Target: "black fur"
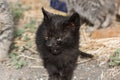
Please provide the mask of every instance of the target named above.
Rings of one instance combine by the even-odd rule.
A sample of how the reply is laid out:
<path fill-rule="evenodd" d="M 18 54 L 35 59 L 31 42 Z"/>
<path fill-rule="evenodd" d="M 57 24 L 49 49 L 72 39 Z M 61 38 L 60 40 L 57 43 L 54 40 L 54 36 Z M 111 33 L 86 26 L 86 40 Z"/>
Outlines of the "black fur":
<path fill-rule="evenodd" d="M 66 17 L 58 15 L 53 14 L 46 11 L 42 8 L 43 16 L 44 14 L 44 19 L 42 23 L 39 27 L 36 34 L 36 40 L 37 48 L 43 61 L 44 66 L 47 70 L 49 74 L 49 80 L 71 80 L 72 78 L 73 72 L 76 66 L 76 62 L 79 55 L 80 54 L 85 57 L 89 57 L 92 58 L 93 56 L 89 54 L 79 51 L 79 36 L 80 20 L 79 15 L 76 13 L 75 13 L 71 16 L 66 16 Z"/>

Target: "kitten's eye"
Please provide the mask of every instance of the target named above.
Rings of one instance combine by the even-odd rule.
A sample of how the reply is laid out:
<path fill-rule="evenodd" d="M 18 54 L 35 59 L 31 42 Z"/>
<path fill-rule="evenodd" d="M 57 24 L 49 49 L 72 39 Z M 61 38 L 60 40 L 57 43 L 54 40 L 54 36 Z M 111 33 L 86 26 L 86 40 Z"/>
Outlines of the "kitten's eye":
<path fill-rule="evenodd" d="M 48 37 L 45 37 L 45 40 L 48 40 Z"/>

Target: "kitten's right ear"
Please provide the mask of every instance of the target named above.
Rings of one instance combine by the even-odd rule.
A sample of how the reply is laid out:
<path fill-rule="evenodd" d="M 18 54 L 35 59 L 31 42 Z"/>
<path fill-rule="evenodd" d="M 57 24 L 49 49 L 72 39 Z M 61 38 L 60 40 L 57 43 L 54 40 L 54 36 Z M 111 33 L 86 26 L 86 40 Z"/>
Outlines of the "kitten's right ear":
<path fill-rule="evenodd" d="M 51 15 L 52 14 L 47 11 L 42 7 L 41 9 L 44 16 L 44 20 L 49 20 Z"/>
<path fill-rule="evenodd" d="M 72 14 L 68 21 L 70 22 L 68 23 L 70 23 L 76 27 L 79 27 L 80 25 L 80 18 L 79 14 L 75 12 L 75 13 Z"/>

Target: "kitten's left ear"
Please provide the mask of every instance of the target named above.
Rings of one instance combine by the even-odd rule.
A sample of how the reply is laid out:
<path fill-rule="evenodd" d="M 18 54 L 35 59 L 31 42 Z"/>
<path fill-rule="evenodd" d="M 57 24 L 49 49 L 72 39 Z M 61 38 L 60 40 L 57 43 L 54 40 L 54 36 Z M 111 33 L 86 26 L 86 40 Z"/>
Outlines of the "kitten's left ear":
<path fill-rule="evenodd" d="M 44 16 L 44 20 L 46 21 L 50 20 L 50 18 L 52 15 L 52 13 L 50 13 L 47 11 L 42 7 L 41 9 Z"/>
<path fill-rule="evenodd" d="M 68 22 L 76 27 L 79 27 L 80 25 L 80 17 L 78 13 L 75 13 L 72 15 L 71 16 L 68 21 L 70 21 Z"/>

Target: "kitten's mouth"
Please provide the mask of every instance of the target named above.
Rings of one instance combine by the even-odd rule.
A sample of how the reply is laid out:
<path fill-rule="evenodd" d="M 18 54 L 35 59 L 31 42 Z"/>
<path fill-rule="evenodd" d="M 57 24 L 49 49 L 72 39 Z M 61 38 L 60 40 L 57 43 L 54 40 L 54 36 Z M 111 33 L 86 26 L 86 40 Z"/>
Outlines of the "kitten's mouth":
<path fill-rule="evenodd" d="M 57 55 L 61 53 L 61 50 L 59 49 L 55 49 L 51 50 L 51 52 L 53 55 Z"/>

